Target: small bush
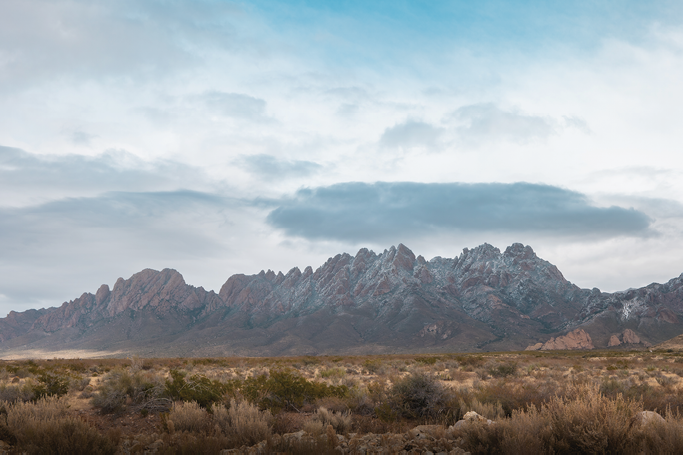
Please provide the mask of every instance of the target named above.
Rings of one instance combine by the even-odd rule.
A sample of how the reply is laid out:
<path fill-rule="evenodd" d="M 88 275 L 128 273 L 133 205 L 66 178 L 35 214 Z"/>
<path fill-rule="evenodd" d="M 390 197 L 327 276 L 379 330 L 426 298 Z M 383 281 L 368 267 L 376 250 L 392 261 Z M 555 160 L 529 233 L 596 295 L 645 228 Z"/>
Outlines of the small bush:
<path fill-rule="evenodd" d="M 21 402 L 11 405 L 7 410 L 5 426 L 5 431 L 10 433 L 17 451 L 34 455 L 58 455 L 111 454 L 115 453 L 116 445 L 112 440 L 100 434 L 97 430 L 81 419 L 67 414 L 67 405 L 53 397 L 48 397 L 35 402 Z"/>
<path fill-rule="evenodd" d="M 379 360 L 366 360 L 362 366 L 368 373 L 373 374 L 377 374 L 379 375 L 384 374 L 384 367 L 383 363 Z"/>
<path fill-rule="evenodd" d="M 70 379 L 66 376 L 48 372 L 46 372 L 38 377 L 39 384 L 34 387 L 35 398 L 37 398 L 53 396 L 60 397 L 68 393 L 70 383 Z"/>
<path fill-rule="evenodd" d="M 501 364 L 495 367 L 488 370 L 490 375 L 497 378 L 500 377 L 514 376 L 517 372 L 517 364 L 514 362 L 506 364 Z"/>
<path fill-rule="evenodd" d="M 179 431 L 184 431 L 198 433 L 205 431 L 208 427 L 208 416 L 207 411 L 196 402 L 192 401 L 188 402 L 173 403 L 171 409 L 166 418 L 168 428 L 170 432 Z"/>
<path fill-rule="evenodd" d="M 415 362 L 419 364 L 429 366 L 433 365 L 438 361 L 438 357 L 415 357 Z"/>
<path fill-rule="evenodd" d="M 233 399 L 230 403 L 230 408 L 228 409 L 221 405 L 213 406 L 213 417 L 215 422 L 225 435 L 238 446 L 245 445 L 250 446 L 267 439 L 272 434 L 272 429 L 273 417 L 269 411 L 260 411 L 258 407 L 246 401 L 237 402 Z"/>
<path fill-rule="evenodd" d="M 463 429 L 464 449 L 476 454 L 617 454 L 639 453 L 641 436 L 635 437 L 632 431 L 634 416 L 643 409 L 639 402 L 624 399 L 620 394 L 614 399 L 603 396 L 597 387 L 591 386 L 576 387 L 570 397 L 555 397 L 538 409 L 533 405 L 526 411 L 514 411 L 510 419 L 500 419 L 494 424 L 470 424 Z"/>
<path fill-rule="evenodd" d="M 469 367 L 476 368 L 483 365 L 484 361 L 482 356 L 463 355 L 459 355 L 454 358 L 461 366 L 465 367 Z"/>
<path fill-rule="evenodd" d="M 91 378 L 89 377 L 82 377 L 80 378 L 75 378 L 70 381 L 69 387 L 71 390 L 78 391 L 84 391 L 86 387 L 90 384 Z"/>
<path fill-rule="evenodd" d="M 33 389 L 33 385 L 31 381 L 17 384 L 4 384 L 0 385 L 0 402 L 9 402 L 11 403 L 19 401 L 24 402 L 30 401 L 36 399 L 34 390 Z"/>
<path fill-rule="evenodd" d="M 346 376 L 346 369 L 337 367 L 338 368 L 333 368 L 322 370 L 320 372 L 320 377 L 325 378 L 342 378 Z"/>
<path fill-rule="evenodd" d="M 330 411 L 323 407 L 319 407 L 314 415 L 312 419 L 315 420 L 320 421 L 325 429 L 328 425 L 332 426 L 336 433 L 345 434 L 349 432 L 351 428 L 352 422 L 351 414 L 348 412 L 336 412 Z"/>
<path fill-rule="evenodd" d="M 93 397 L 92 402 L 94 406 L 99 408 L 103 414 L 121 412 L 125 407 L 128 397 L 133 404 L 138 404 L 142 408 L 159 411 L 168 409 L 171 401 L 163 397 L 164 386 L 161 379 L 153 374 L 138 371 L 134 372 L 127 368 L 121 368 L 110 372 L 105 376 L 97 394 Z"/>
<path fill-rule="evenodd" d="M 258 405 L 263 410 L 267 409 L 277 412 L 286 408 L 298 410 L 306 403 L 312 403 L 319 399 L 327 397 L 335 397 L 344 398 L 348 396 L 349 390 L 345 385 L 335 386 L 329 386 L 325 383 L 308 381 L 301 375 L 290 370 L 273 371 L 268 375 L 262 374 L 256 377 L 247 378 L 241 388 L 241 392 L 247 400 Z"/>
<path fill-rule="evenodd" d="M 322 421 L 314 419 L 310 419 L 303 425 L 303 430 L 310 435 L 314 437 L 318 437 L 322 436 L 325 432 L 326 427 Z"/>
<path fill-rule="evenodd" d="M 413 419 L 435 418 L 446 410 L 450 398 L 440 382 L 431 375 L 423 372 L 415 372 L 395 382 L 390 392 L 388 403 L 391 407 L 392 412 L 398 416 Z"/>
<path fill-rule="evenodd" d="M 172 399 L 176 401 L 196 401 L 203 409 L 209 409 L 212 405 L 223 401 L 226 394 L 234 395 L 235 389 L 240 386 L 238 381 L 233 381 L 226 383 L 210 379 L 203 375 L 194 375 L 185 381 L 185 374 L 179 370 L 173 369 L 170 372 L 171 378 L 166 380 L 165 385 L 165 394 Z"/>
<path fill-rule="evenodd" d="M 373 396 L 367 388 L 354 387 L 349 391 L 349 396 L 347 400 L 349 409 L 355 414 L 360 415 L 369 416 L 374 414 L 376 402 L 373 400 Z"/>
<path fill-rule="evenodd" d="M 99 389 L 98 393 L 92 397 L 92 405 L 99 408 L 102 414 L 118 413 L 124 411 L 126 400 L 126 391 L 113 385 L 103 384 Z"/>

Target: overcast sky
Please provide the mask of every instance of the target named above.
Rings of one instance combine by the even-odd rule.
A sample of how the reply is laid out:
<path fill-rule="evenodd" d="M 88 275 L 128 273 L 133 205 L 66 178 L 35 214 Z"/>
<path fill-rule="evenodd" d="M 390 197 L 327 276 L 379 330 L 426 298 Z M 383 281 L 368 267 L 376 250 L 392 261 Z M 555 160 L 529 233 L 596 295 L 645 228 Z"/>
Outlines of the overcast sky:
<path fill-rule="evenodd" d="M 529 245 L 579 287 L 614 291 L 666 281 L 683 273 L 683 7 L 682 1 L 343 1 L 160 1 L 2 0 L 0 10 L 0 313 L 57 305 L 146 268 L 176 268 L 191 285 L 217 290 L 231 274 L 321 266 L 329 256 L 366 247 L 379 252 L 401 242 L 426 258 L 455 256 L 486 241 L 502 249 L 516 241 Z"/>

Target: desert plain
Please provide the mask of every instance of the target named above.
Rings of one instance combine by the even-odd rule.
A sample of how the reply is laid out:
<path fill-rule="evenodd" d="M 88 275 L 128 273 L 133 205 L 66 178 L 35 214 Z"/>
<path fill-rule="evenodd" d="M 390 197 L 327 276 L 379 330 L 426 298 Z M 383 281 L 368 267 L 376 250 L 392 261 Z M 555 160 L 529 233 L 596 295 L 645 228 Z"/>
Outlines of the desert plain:
<path fill-rule="evenodd" d="M 675 344 L 652 349 L 444 354 L 246 358 L 65 358 L 0 360 L 0 453 L 7 454 L 388 454 L 683 454 L 683 353 Z"/>

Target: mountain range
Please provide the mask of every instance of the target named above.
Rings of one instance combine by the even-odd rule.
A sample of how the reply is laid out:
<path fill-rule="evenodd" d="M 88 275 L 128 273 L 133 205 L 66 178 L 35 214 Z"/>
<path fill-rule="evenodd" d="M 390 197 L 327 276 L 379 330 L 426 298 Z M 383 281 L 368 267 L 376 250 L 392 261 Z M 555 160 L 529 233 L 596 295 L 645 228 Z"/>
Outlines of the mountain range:
<path fill-rule="evenodd" d="M 683 333 L 683 274 L 666 283 L 607 294 L 597 289 L 582 289 L 566 280 L 556 266 L 538 257 L 531 247 L 515 243 L 503 252 L 488 244 L 466 249 L 456 258 L 436 257 L 428 261 L 401 244 L 378 254 L 363 248 L 354 256 L 344 253 L 331 258 L 316 270 L 294 268 L 285 274 L 268 270 L 255 275 L 232 275 L 217 293 L 186 284 L 181 274 L 171 269 L 142 271 L 127 279 L 119 278 L 111 290 L 107 285 L 54 308 L 9 313 L 0 323 L 0 356 L 19 356 L 39 352 L 80 351 L 84 354 L 157 356 L 263 356 L 321 354 L 359 354 L 563 349 L 650 346 Z"/>

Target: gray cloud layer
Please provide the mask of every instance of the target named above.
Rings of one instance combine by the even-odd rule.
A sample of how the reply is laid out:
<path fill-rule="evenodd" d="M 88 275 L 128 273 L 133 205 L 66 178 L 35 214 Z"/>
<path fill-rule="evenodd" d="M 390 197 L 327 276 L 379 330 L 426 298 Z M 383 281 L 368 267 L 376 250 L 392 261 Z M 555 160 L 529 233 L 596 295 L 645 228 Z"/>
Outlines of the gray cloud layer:
<path fill-rule="evenodd" d="M 35 206 L 16 208 L 0 208 L 0 228 L 4 230 L 0 236 L 1 260 L 8 261 L 18 260 L 22 261 L 53 251 L 56 256 L 82 251 L 85 243 L 80 243 L 78 238 L 91 230 L 111 232 L 115 231 L 129 234 L 129 240 L 120 242 L 115 251 L 125 255 L 128 244 L 135 246 L 143 243 L 134 241 L 142 236 L 155 237 L 153 247 L 159 251 L 168 245 L 172 248 L 176 247 L 175 237 L 194 235 L 186 244 L 194 246 L 204 231 L 187 226 L 174 227 L 185 219 L 213 214 L 212 220 L 222 219 L 222 212 L 231 200 L 216 195 L 186 190 L 179 190 L 170 192 L 111 192 L 95 197 L 66 198 Z M 197 251 L 204 254 L 208 249 L 204 246 Z M 108 239 L 106 243 L 110 247 L 115 239 Z"/>
<path fill-rule="evenodd" d="M 94 194 L 100 194 L 107 191 L 160 191 L 191 186 L 197 183 L 206 183 L 206 178 L 202 171 L 187 165 L 169 161 L 146 163 L 135 156 L 124 151 L 111 150 L 96 156 L 68 155 L 58 155 L 52 156 L 32 154 L 16 148 L 0 146 L 0 197 L 5 205 L 16 205 L 14 197 L 32 198 L 37 200 Z"/>
<path fill-rule="evenodd" d="M 80 282 L 81 291 L 94 285 L 88 278 L 99 284 L 102 274 L 116 276 L 139 271 L 151 264 L 161 268 L 183 260 L 199 261 L 223 254 L 225 244 L 222 240 L 220 230 L 230 227 L 231 209 L 240 207 L 231 200 L 215 195 L 185 190 L 168 192 L 113 192 L 94 197 L 67 198 L 39 205 L 19 208 L 0 208 L 0 266 L 3 270 L 0 280 L 0 292 L 17 309 L 22 309 L 20 304 L 47 298 L 63 299 L 71 295 L 65 289 L 75 281 Z"/>
<path fill-rule="evenodd" d="M 591 205 L 586 196 L 576 192 L 546 185 L 523 183 L 506 184 L 490 183 L 468 184 L 459 183 L 431 184 L 403 182 L 395 183 L 343 183 L 325 187 L 300 190 L 268 215 L 268 223 L 290 235 L 314 239 L 327 239 L 354 242 L 389 238 L 394 240 L 441 231 L 517 231 L 548 235 L 597 236 L 641 235 L 650 232 L 651 219 L 639 210 L 616 207 L 600 208 Z"/>

